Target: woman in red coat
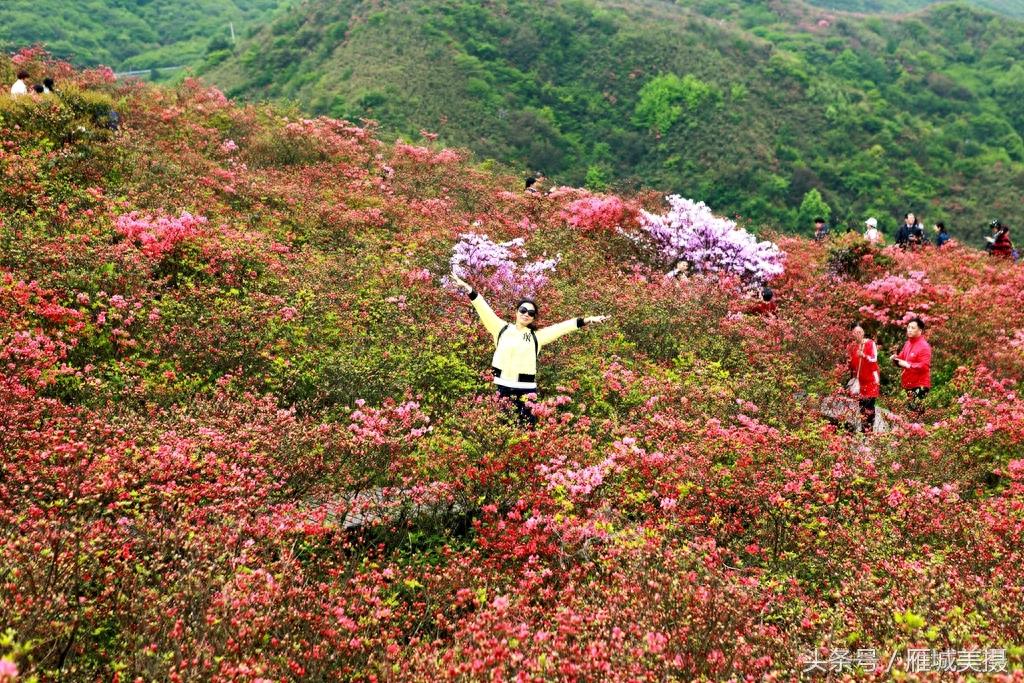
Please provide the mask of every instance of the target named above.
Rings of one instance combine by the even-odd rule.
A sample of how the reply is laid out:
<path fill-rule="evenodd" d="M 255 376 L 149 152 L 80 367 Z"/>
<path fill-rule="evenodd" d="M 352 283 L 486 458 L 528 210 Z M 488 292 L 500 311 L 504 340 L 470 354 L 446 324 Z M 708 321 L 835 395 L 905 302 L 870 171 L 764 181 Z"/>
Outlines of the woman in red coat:
<path fill-rule="evenodd" d="M 866 337 L 863 327 L 859 323 L 855 323 L 851 326 L 852 342 L 848 348 L 848 358 L 851 381 L 851 392 L 859 399 L 862 429 L 865 433 L 872 432 L 875 419 L 875 401 L 879 395 L 880 381 L 879 366 L 877 360 L 877 347 L 874 341 Z M 853 381 L 854 377 L 857 381 L 859 388 Z"/>
<path fill-rule="evenodd" d="M 991 250 L 991 255 L 1009 259 L 1012 258 L 1013 245 L 1009 235 L 1009 227 L 1002 224 L 996 221 L 993 226 L 997 230 Z"/>

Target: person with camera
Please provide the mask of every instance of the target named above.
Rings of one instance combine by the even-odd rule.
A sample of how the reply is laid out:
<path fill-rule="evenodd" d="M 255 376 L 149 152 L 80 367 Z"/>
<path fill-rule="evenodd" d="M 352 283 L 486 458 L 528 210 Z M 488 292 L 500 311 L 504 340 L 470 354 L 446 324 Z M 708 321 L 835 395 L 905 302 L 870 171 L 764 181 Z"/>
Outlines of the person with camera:
<path fill-rule="evenodd" d="M 896 236 L 896 244 L 904 249 L 921 244 L 923 234 L 923 230 L 914 213 L 908 211 L 905 215 L 903 224 L 900 227 Z"/>
<path fill-rule="evenodd" d="M 924 337 L 925 323 L 918 316 L 907 322 L 906 331 L 907 340 L 900 352 L 889 357 L 892 362 L 903 369 L 901 377 L 901 385 L 907 395 L 910 408 L 915 412 L 921 412 L 920 402 L 930 390 L 931 384 L 930 369 L 932 353 L 931 347 Z"/>
<path fill-rule="evenodd" d="M 522 298 L 516 306 L 514 323 L 507 322 L 498 317 L 484 299 L 467 283 L 452 272 L 451 280 L 467 294 L 482 323 L 495 340 L 495 349 L 492 360 L 493 380 L 500 397 L 510 400 L 521 425 L 536 426 L 537 419 L 524 401 L 524 396 L 537 393 L 538 385 L 536 380 L 539 350 L 561 337 L 588 324 L 601 323 L 607 320 L 609 316 L 578 317 L 538 329 L 539 307 L 533 299 Z"/>

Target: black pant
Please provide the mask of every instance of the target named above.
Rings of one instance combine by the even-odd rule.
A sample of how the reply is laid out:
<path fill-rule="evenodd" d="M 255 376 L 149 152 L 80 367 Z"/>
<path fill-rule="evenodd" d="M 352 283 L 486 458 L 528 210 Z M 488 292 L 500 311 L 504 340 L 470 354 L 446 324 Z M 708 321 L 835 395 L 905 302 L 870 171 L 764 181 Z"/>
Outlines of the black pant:
<path fill-rule="evenodd" d="M 528 394 L 536 393 L 538 389 L 518 389 L 497 385 L 498 395 L 504 399 L 508 399 L 509 412 L 514 411 L 518 422 L 520 426 L 526 426 L 532 430 L 537 424 L 537 418 L 525 403 L 523 397 Z"/>
<path fill-rule="evenodd" d="M 923 411 L 922 401 L 929 391 L 929 387 L 915 387 L 906 389 L 906 392 L 908 400 L 908 407 L 917 414 Z"/>
<path fill-rule="evenodd" d="M 873 396 L 872 398 L 861 398 L 859 401 L 862 432 L 867 433 L 873 431 L 876 410 L 875 405 L 876 400 Z"/>

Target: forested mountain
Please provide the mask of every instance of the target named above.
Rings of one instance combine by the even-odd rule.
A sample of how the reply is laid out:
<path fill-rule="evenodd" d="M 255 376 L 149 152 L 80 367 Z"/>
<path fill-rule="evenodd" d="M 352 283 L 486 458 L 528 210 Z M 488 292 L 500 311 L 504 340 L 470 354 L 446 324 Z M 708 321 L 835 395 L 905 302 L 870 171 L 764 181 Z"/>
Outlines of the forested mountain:
<path fill-rule="evenodd" d="M 80 65 L 104 64 L 117 69 L 138 69 L 165 66 L 190 65 L 205 55 L 208 49 L 227 48 L 230 42 L 232 21 L 237 35 L 248 28 L 266 21 L 275 11 L 289 4 L 292 0 L 74 0 L 6 0 L 0 4 L 0 44 L 15 48 L 42 42 L 50 52 Z"/>
<path fill-rule="evenodd" d="M 358 120 L 364 116 L 380 121 L 385 134 L 416 137 L 421 129 L 437 132 L 445 142 L 573 184 L 655 187 L 704 199 L 720 210 L 779 227 L 806 229 L 808 215 L 825 210 L 807 194 L 818 189 L 836 220 L 858 222 L 873 213 L 892 231 L 897 213 L 913 209 L 929 220 L 946 219 L 958 233 L 977 239 L 988 220 L 1019 221 L 1024 177 L 1024 64 L 1024 23 L 958 4 L 937 6 L 906 17 L 867 17 L 834 13 L 797 3 L 740 0 L 690 3 L 560 0 L 546 3 L 500 0 L 483 4 L 461 0 L 314 1 L 283 15 L 236 49 L 213 54 L 206 77 L 235 97 L 295 99 L 308 112 Z"/>

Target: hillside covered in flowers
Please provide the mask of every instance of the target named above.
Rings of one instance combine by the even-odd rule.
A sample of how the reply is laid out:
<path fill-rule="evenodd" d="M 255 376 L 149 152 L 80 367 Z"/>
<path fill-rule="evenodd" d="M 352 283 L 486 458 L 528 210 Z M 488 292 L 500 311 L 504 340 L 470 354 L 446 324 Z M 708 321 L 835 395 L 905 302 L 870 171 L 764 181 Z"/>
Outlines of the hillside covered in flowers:
<path fill-rule="evenodd" d="M 194 80 L 173 90 L 114 82 L 109 71 L 75 72 L 35 51 L 0 58 L 0 73 L 58 74 L 58 95 L 0 100 L 0 680 L 272 681 L 300 680 L 507 681 L 788 680 L 835 651 L 877 651 L 879 661 L 846 671 L 857 678 L 886 680 L 889 657 L 911 649 L 1004 651 L 1006 672 L 1024 667 L 1024 397 L 1024 268 L 957 244 L 915 252 L 869 245 L 855 234 L 820 243 L 766 232 L 753 236 L 699 204 L 654 191 L 624 198 L 562 187 L 540 195 L 458 150 L 380 141 L 371 123 L 307 117 L 278 108 L 238 105 Z M 521 293 L 535 296 L 543 325 L 581 315 L 612 315 L 543 349 L 533 432 L 509 423 L 488 382 L 493 341 L 447 278 L 454 267 L 507 319 Z M 892 412 L 891 431 L 863 436 L 830 422 L 817 408 L 844 385 L 850 323 L 860 319 L 886 356 L 899 348 L 912 314 L 928 323 L 933 386 L 920 417 L 906 410 L 894 366 L 883 363 L 880 405 Z M 748 293 L 768 284 L 775 292 L 776 310 L 759 308 Z"/>

